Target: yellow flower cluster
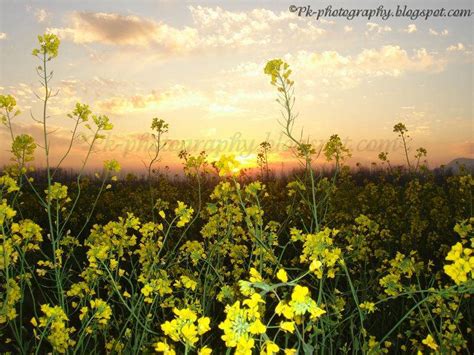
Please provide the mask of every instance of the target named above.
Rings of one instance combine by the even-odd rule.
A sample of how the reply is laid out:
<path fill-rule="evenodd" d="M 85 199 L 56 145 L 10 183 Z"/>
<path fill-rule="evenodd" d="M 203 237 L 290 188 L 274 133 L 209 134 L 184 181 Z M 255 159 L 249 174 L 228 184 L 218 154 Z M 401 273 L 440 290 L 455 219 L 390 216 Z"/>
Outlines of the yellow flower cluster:
<path fill-rule="evenodd" d="M 141 290 L 141 292 L 145 297 L 144 301 L 147 303 L 151 303 L 154 301 L 154 297 L 157 295 L 163 296 L 167 294 L 171 294 L 172 292 L 171 284 L 172 282 L 167 276 L 166 271 L 162 270 L 160 272 L 160 277 L 149 280 L 149 282 L 145 284 Z"/>
<path fill-rule="evenodd" d="M 185 227 L 184 226 L 189 223 L 191 219 L 194 212 L 194 210 L 192 207 L 188 207 L 184 202 L 178 201 L 178 205 L 175 209 L 174 211 L 177 218 L 178 218 L 178 222 L 175 225 L 179 228 Z"/>
<path fill-rule="evenodd" d="M 238 174 L 240 170 L 240 163 L 236 160 L 234 156 L 230 155 L 222 155 L 219 160 L 215 163 L 215 165 L 218 170 L 219 176 L 234 176 Z"/>
<path fill-rule="evenodd" d="M 6 189 L 6 193 L 11 193 L 17 191 L 20 189 L 15 179 L 13 179 L 10 175 L 6 174 L 0 177 L 0 179 L 1 192 L 2 192 Z"/>
<path fill-rule="evenodd" d="M 409 256 L 407 256 L 397 251 L 395 258 L 385 262 L 388 266 L 388 274 L 385 276 L 379 279 L 379 283 L 384 289 L 385 293 L 391 296 L 397 296 L 403 289 L 402 279 L 410 280 L 412 276 L 418 273 L 424 267 L 424 263 L 417 261 L 415 252 L 411 252 Z"/>
<path fill-rule="evenodd" d="M 56 200 L 60 200 L 67 199 L 68 193 L 68 188 L 67 186 L 57 182 L 55 182 L 55 183 L 51 185 L 50 190 L 45 190 L 45 192 L 50 201 Z"/>
<path fill-rule="evenodd" d="M 300 262 L 309 262 L 310 264 L 309 268 L 320 280 L 325 275 L 329 278 L 334 278 L 338 268 L 338 262 L 342 261 L 341 254 L 342 252 L 340 248 L 333 246 L 333 237 L 339 232 L 336 230 L 325 228 L 325 229 L 315 234 L 308 234 L 303 237 L 304 241 L 303 247 L 303 251 L 300 257 Z M 300 233 L 294 232 L 293 237 L 294 241 L 300 239 L 295 235 L 301 235 Z"/>
<path fill-rule="evenodd" d="M 106 171 L 115 172 L 119 172 L 121 169 L 121 167 L 118 161 L 114 159 L 110 160 L 108 160 L 104 162 L 104 168 Z"/>
<path fill-rule="evenodd" d="M 167 321 L 160 326 L 166 336 L 170 337 L 174 342 L 182 342 L 188 346 L 193 347 L 199 339 L 199 337 L 210 330 L 210 317 L 198 317 L 196 312 L 188 308 L 181 309 L 175 308 L 172 310 L 176 317 L 172 321 Z"/>
<path fill-rule="evenodd" d="M 297 322 L 297 324 L 301 323 L 303 315 L 308 314 L 311 320 L 316 320 L 326 313 L 326 311 L 319 307 L 316 302 L 311 297 L 309 289 L 304 286 L 296 285 L 294 288 L 289 301 L 285 300 L 281 300 L 278 304 L 275 310 L 275 314 L 281 315 L 288 320 Z M 284 330 L 290 330 L 293 328 L 288 324 L 284 324 Z"/>
<path fill-rule="evenodd" d="M 285 84 L 289 86 L 293 85 L 293 82 L 289 78 L 292 72 L 287 63 L 280 59 L 275 59 L 268 62 L 267 63 L 264 69 L 264 73 L 270 76 L 272 85 L 277 85 L 277 79 L 281 79 Z"/>
<path fill-rule="evenodd" d="M 6 199 L 2 199 L 2 203 L 0 205 L 0 226 L 4 224 L 7 221 L 13 219 L 14 216 L 15 218 L 16 212 L 16 211 L 7 204 L 7 200 Z"/>
<path fill-rule="evenodd" d="M 368 313 L 374 313 L 377 308 L 376 309 L 375 303 L 367 301 L 362 303 L 359 306 L 360 309 L 364 310 Z"/>
<path fill-rule="evenodd" d="M 2 285 L 3 291 L 1 294 L 3 296 L 0 302 L 0 324 L 3 324 L 10 320 L 14 320 L 17 316 L 17 312 L 15 307 L 18 301 L 20 301 L 22 296 L 19 284 L 14 279 L 9 278 L 6 283 Z"/>
<path fill-rule="evenodd" d="M 458 241 L 451 249 L 446 258 L 447 261 L 452 261 L 452 263 L 444 266 L 444 270 L 447 275 L 458 285 L 465 282 L 469 279 L 474 279 L 474 255 L 472 255 L 473 249 L 464 246 Z"/>
<path fill-rule="evenodd" d="M 68 322 L 69 320 L 64 311 L 60 306 L 51 306 L 47 304 L 44 304 L 40 307 L 43 314 L 39 319 L 34 318 L 30 321 L 34 326 L 38 328 L 40 333 L 45 332 L 48 334 L 47 338 L 54 350 L 60 353 L 65 353 L 69 347 L 75 345 L 75 340 L 70 339 L 70 335 L 76 330 L 72 327 L 68 327 Z"/>
<path fill-rule="evenodd" d="M 429 334 L 426 338 L 422 340 L 422 343 L 431 349 L 435 351 L 437 351 L 439 347 L 438 346 L 431 334 Z"/>
<path fill-rule="evenodd" d="M 40 226 L 28 219 L 24 219 L 17 223 L 15 222 L 10 225 L 10 233 L 7 235 L 0 234 L 4 242 L 0 246 L 0 270 L 4 270 L 16 263 L 20 256 L 20 252 L 23 253 L 39 250 L 40 248 L 40 244 L 43 240 L 41 232 L 42 231 Z M 5 211 L 6 216 L 5 217 L 9 219 L 14 217 L 15 213 L 9 213 L 9 208 L 7 205 Z M 0 212 L 1 214 L 2 205 L 0 205 Z"/>
<path fill-rule="evenodd" d="M 112 309 L 104 300 L 100 299 L 95 299 L 90 301 L 91 319 L 91 323 L 96 323 L 100 327 L 105 327 L 108 323 L 111 317 L 112 313 Z M 80 314 L 79 319 L 82 320 L 87 316 L 89 311 L 88 307 L 82 307 Z"/>
<path fill-rule="evenodd" d="M 253 336 L 263 334 L 266 332 L 266 327 L 262 322 L 262 315 L 259 306 L 266 303 L 258 293 L 254 293 L 250 298 L 246 299 L 242 302 L 238 301 L 231 305 L 227 305 L 225 309 L 226 319 L 219 324 L 219 328 L 223 330 L 222 340 L 224 340 L 227 347 L 236 348 L 236 354 L 251 354 L 255 344 Z"/>

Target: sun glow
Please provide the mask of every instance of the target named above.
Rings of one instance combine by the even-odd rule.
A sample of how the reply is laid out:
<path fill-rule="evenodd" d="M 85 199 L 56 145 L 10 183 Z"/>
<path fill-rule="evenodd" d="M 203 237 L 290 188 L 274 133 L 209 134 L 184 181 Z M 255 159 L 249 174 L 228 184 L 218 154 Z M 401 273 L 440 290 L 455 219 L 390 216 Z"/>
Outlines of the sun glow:
<path fill-rule="evenodd" d="M 256 154 L 249 154 L 247 155 L 238 155 L 234 158 L 239 164 L 239 170 L 256 168 L 257 166 L 257 158 Z"/>

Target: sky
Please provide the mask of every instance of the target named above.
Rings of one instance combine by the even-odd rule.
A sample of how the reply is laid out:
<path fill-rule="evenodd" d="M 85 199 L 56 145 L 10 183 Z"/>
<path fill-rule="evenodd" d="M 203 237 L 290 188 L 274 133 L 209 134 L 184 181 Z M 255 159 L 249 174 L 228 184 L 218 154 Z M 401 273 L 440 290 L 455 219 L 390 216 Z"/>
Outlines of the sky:
<path fill-rule="evenodd" d="M 370 165 L 381 151 L 387 151 L 392 163 L 401 163 L 404 156 L 392 126 L 401 121 L 409 128 L 411 156 L 420 145 L 427 149 L 429 165 L 434 167 L 460 157 L 474 158 L 473 115 L 473 49 L 474 17 L 437 17 L 412 19 L 407 17 L 371 18 L 361 16 L 356 18 L 301 16 L 289 10 L 290 6 L 308 6 L 313 10 L 327 7 L 351 9 L 397 9 L 397 1 L 208 1 L 12 1 L 0 0 L 0 94 L 12 94 L 23 113 L 14 120 L 15 133 L 30 133 L 41 143 L 41 128 L 30 116 L 41 117 L 42 107 L 34 93 L 42 94 L 35 71 L 38 61 L 30 52 L 37 46 L 37 35 L 48 32 L 57 34 L 61 39 L 58 57 L 48 63 L 48 69 L 54 70 L 51 88 L 60 92 L 49 103 L 52 159 L 58 159 L 69 143 L 71 120 L 67 116 L 78 102 L 89 104 L 94 113 L 108 115 L 115 127 L 96 147 L 89 167 L 100 167 L 104 159 L 116 158 L 126 170 L 141 170 L 149 159 L 151 119 L 155 116 L 170 123 L 160 164 L 174 168 L 180 166 L 178 151 L 185 147 L 192 155 L 206 149 L 211 161 L 223 154 L 234 154 L 246 166 L 254 166 L 259 142 L 268 141 L 272 144 L 270 160 L 274 167 L 291 167 L 295 160 L 279 125 L 280 115 L 276 91 L 263 71 L 266 61 L 280 57 L 292 66 L 297 109 L 296 133 L 318 146 L 337 133 L 352 151 L 351 164 Z M 415 9 L 474 9 L 472 1 L 409 1 L 409 7 Z M 87 145 L 79 140 L 63 166 L 73 168 L 80 166 L 86 152 Z M 8 164 L 10 143 L 8 131 L 3 126 L 0 130 L 0 164 Z M 38 147 L 37 164 L 41 166 L 43 153 Z"/>

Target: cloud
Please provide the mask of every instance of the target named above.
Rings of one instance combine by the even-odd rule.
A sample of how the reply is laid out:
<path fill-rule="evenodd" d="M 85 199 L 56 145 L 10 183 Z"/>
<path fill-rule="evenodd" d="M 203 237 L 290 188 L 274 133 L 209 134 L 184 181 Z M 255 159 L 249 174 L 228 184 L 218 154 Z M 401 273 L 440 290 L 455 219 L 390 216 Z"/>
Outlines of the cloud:
<path fill-rule="evenodd" d="M 415 50 L 411 57 L 407 51 L 396 45 L 386 45 L 377 50 L 371 49 L 367 49 L 361 52 L 356 58 L 355 63 L 356 67 L 362 68 L 366 73 L 370 73 L 375 76 L 387 75 L 390 76 L 398 76 L 407 71 L 438 71 L 444 66 L 444 62 L 437 60 L 423 48 Z"/>
<path fill-rule="evenodd" d="M 121 114 L 150 111 L 159 109 L 163 110 L 170 109 L 180 109 L 190 107 L 201 106 L 208 102 L 202 94 L 191 90 L 181 85 L 176 85 L 166 90 L 160 92 L 154 91 L 148 94 L 138 94 L 131 96 L 122 95 L 120 96 L 115 96 L 96 102 L 96 106 L 102 111 L 106 113 Z"/>
<path fill-rule="evenodd" d="M 378 48 L 365 49 L 352 55 L 337 51 L 312 51 L 302 50 L 284 55 L 283 59 L 289 63 L 293 69 L 295 79 L 304 90 L 311 92 L 318 84 L 318 91 L 323 98 L 327 89 L 349 89 L 376 78 L 389 77 L 400 77 L 408 73 L 427 72 L 440 72 L 446 67 L 446 60 L 421 48 L 408 51 L 397 45 L 386 45 Z M 262 71 L 265 63 L 244 62 L 225 72 L 228 76 L 232 75 L 230 82 L 236 85 L 243 83 L 248 86 L 252 86 L 255 95 L 262 84 L 267 82 L 262 76 Z M 263 96 L 258 99 L 272 99 Z M 229 88 L 228 92 L 232 92 L 235 88 Z M 263 93 L 267 92 L 262 88 Z M 308 99 L 312 98 L 311 94 Z"/>
<path fill-rule="evenodd" d="M 190 6 L 189 9 L 193 18 L 194 26 L 199 32 L 202 44 L 212 47 L 221 46 L 243 46 L 281 43 L 286 38 L 296 38 L 304 35 L 308 39 L 314 39 L 318 38 L 325 33 L 325 30 L 315 26 L 313 21 L 298 21 L 294 22 L 294 16 L 288 12 L 284 12 L 276 13 L 270 10 L 264 9 L 255 9 L 248 11 L 239 11 L 241 12 L 228 11 L 218 7 L 213 8 L 200 6 Z"/>
<path fill-rule="evenodd" d="M 388 26 L 382 26 L 378 24 L 369 22 L 369 23 L 366 24 L 367 28 L 367 31 L 364 33 L 367 35 L 372 34 L 370 33 L 380 34 L 393 31 L 392 30 L 392 28 Z"/>
<path fill-rule="evenodd" d="M 192 47 L 197 35 L 196 31 L 188 27 L 181 29 L 176 29 L 165 24 L 136 16 L 132 15 L 122 15 L 111 13 L 75 12 L 69 17 L 70 27 L 60 28 L 49 28 L 48 31 L 56 34 L 63 38 L 78 43 L 84 44 L 97 42 L 110 45 L 147 47 L 153 44 L 157 45 L 169 50 L 184 49 Z"/>
<path fill-rule="evenodd" d="M 0 32 L 0 40 L 5 40 L 7 38 L 7 34 L 4 32 Z"/>
<path fill-rule="evenodd" d="M 50 13 L 47 12 L 47 10 L 39 8 L 40 9 L 36 9 L 34 15 L 38 23 L 42 23 L 46 21 L 50 16 Z"/>
<path fill-rule="evenodd" d="M 450 32 L 446 29 L 443 30 L 438 32 L 438 31 L 435 30 L 430 28 L 429 31 L 430 34 L 436 36 L 447 36 L 449 33 Z"/>
<path fill-rule="evenodd" d="M 160 22 L 134 15 L 123 15 L 115 13 L 91 12 L 75 12 L 69 15 L 67 27 L 57 28 L 48 28 L 48 31 L 56 34 L 63 38 L 80 44 L 99 43 L 108 45 L 153 48 L 159 47 L 169 52 L 186 52 L 198 50 L 226 47 L 232 48 L 250 46 L 284 44 L 288 39 L 299 40 L 314 40 L 324 34 L 325 30 L 314 25 L 314 20 L 291 22 L 295 19 L 287 12 L 276 13 L 265 9 L 255 9 L 245 12 L 228 11 L 218 7 L 189 6 L 188 9 L 192 17 L 192 25 L 179 28 Z"/>
<path fill-rule="evenodd" d="M 436 72 L 442 70 L 446 64 L 442 59 L 437 59 L 423 48 L 414 50 L 411 55 L 408 52 L 397 45 L 387 45 L 377 49 L 365 49 L 355 56 L 345 55 L 335 51 L 314 52 L 300 51 L 295 55 L 288 54 L 285 58 L 292 65 L 296 68 L 295 72 L 299 72 L 304 77 L 318 78 L 326 79 L 325 83 L 348 88 L 353 87 L 357 85 L 366 78 L 373 78 L 386 76 L 391 77 L 398 77 L 408 72 L 428 72 L 432 71 Z"/>
<path fill-rule="evenodd" d="M 407 109 L 405 110 L 397 116 L 397 121 L 405 122 L 410 132 L 410 135 L 415 135 L 419 138 L 421 136 L 429 136 L 432 132 L 433 125 L 429 117 L 433 117 L 433 112 L 428 113 L 424 111 L 419 111 L 414 108 L 412 109 Z"/>
<path fill-rule="evenodd" d="M 130 90 L 136 90 L 136 86 L 135 82 L 117 80 L 98 76 L 94 76 L 91 80 L 79 80 L 78 78 L 70 76 L 65 79 L 55 81 L 52 88 L 54 96 L 49 100 L 48 109 L 51 116 L 64 115 L 71 112 L 77 102 L 90 104 L 94 112 L 96 108 L 94 102 L 103 98 L 130 92 Z M 41 109 L 38 105 L 40 102 L 35 95 L 44 96 L 44 89 L 38 84 L 32 84 L 20 83 L 16 85 L 8 87 L 8 93 L 13 95 L 17 100 L 19 108 L 23 111 L 31 109 L 36 112 Z"/>
<path fill-rule="evenodd" d="M 402 31 L 409 34 L 412 33 L 418 32 L 417 31 L 417 26 L 414 24 L 409 24 L 406 29 L 403 29 Z"/>
<path fill-rule="evenodd" d="M 461 43 L 459 42 L 458 44 L 452 45 L 447 48 L 447 51 L 452 52 L 453 52 L 457 51 L 462 52 L 466 50 L 465 46 Z"/>

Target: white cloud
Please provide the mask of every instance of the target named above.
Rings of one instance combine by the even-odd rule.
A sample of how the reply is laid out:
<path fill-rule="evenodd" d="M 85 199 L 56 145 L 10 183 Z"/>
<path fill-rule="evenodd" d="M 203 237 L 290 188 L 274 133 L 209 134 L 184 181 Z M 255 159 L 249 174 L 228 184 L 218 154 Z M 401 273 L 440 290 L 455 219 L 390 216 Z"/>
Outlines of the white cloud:
<path fill-rule="evenodd" d="M 170 52 L 188 52 L 193 50 L 226 47 L 232 48 L 250 46 L 284 44 L 289 40 L 293 41 L 314 40 L 324 34 L 325 30 L 315 26 L 314 21 L 303 21 L 291 22 L 295 19 L 287 12 L 276 13 L 265 9 L 256 9 L 244 12 L 227 11 L 219 7 L 214 8 L 198 6 L 189 6 L 189 10 L 193 20 L 192 26 L 177 28 L 164 23 L 133 15 L 122 15 L 114 13 L 75 12 L 69 15 L 67 27 L 59 28 L 49 28 L 48 31 L 55 33 L 65 39 L 84 44 L 97 42 L 110 45 L 160 48 Z"/>
<path fill-rule="evenodd" d="M 355 55 L 346 55 L 337 51 L 308 52 L 303 50 L 292 54 L 285 54 L 284 59 L 292 66 L 296 77 L 296 81 L 301 83 L 308 88 L 313 87 L 312 83 L 317 83 L 326 87 L 343 88 L 350 88 L 358 86 L 362 81 L 380 77 L 398 77 L 411 72 L 437 72 L 443 70 L 445 66 L 445 60 L 436 57 L 423 48 L 414 50 L 410 53 L 397 45 L 387 45 L 379 48 L 365 49 Z M 231 72 L 238 73 L 243 78 L 256 77 L 255 73 L 261 72 L 264 63 L 245 63 L 234 68 Z"/>
<path fill-rule="evenodd" d="M 452 45 L 447 48 L 447 51 L 451 52 L 458 51 L 464 51 L 466 50 L 465 46 L 461 43 L 459 42 L 458 44 Z"/>
<path fill-rule="evenodd" d="M 42 23 L 46 21 L 50 16 L 50 15 L 47 11 L 47 10 L 39 8 L 38 10 L 37 8 L 34 14 L 35 17 L 38 22 L 38 23 Z"/>
<path fill-rule="evenodd" d="M 320 23 L 330 25 L 334 25 L 335 23 L 335 21 L 329 20 L 323 19 L 325 18 L 320 18 L 319 21 Z"/>
<path fill-rule="evenodd" d="M 377 48 L 365 49 L 355 54 L 351 55 L 336 51 L 327 51 L 315 52 L 302 50 L 284 55 L 283 59 L 289 63 L 293 70 L 297 82 L 303 91 L 311 91 L 317 87 L 319 93 L 327 89 L 347 89 L 356 87 L 362 83 L 370 81 L 376 78 L 388 77 L 397 78 L 409 73 L 426 72 L 438 72 L 443 70 L 446 64 L 446 60 L 422 48 L 408 51 L 397 45 L 387 45 Z M 245 62 L 226 72 L 228 77 L 232 76 L 231 82 L 237 86 L 243 83 L 248 86 L 254 87 L 253 95 L 257 95 L 258 86 L 266 82 L 261 74 L 265 63 Z M 228 88 L 229 93 L 235 88 Z M 252 99 L 246 97 L 247 101 Z M 266 98 L 262 96 L 261 100 Z"/>
<path fill-rule="evenodd" d="M 272 11 L 264 9 L 255 9 L 248 11 L 243 11 L 237 12 L 225 10 L 219 7 L 214 8 L 198 6 L 190 6 L 189 9 L 193 18 L 194 28 L 198 31 L 200 40 L 200 46 L 211 47 L 229 46 L 230 47 L 284 43 L 287 39 L 298 40 L 304 36 L 306 40 L 317 39 L 326 31 L 314 25 L 314 21 L 298 21 L 294 22 L 294 16 L 288 12 L 284 12 L 276 13 Z"/>
<path fill-rule="evenodd" d="M 367 28 L 367 31 L 364 33 L 367 35 L 372 34 L 370 33 L 380 34 L 393 31 L 392 30 L 392 28 L 388 26 L 382 26 L 376 23 L 372 23 L 370 22 L 366 24 Z"/>
<path fill-rule="evenodd" d="M 154 91 L 148 94 L 138 94 L 131 96 L 115 96 L 96 102 L 97 107 L 101 110 L 107 113 L 120 114 L 139 112 L 143 112 L 160 109 L 160 110 L 173 109 L 200 106 L 208 102 L 202 93 L 194 91 L 180 85 L 176 85 L 166 90 L 160 92 Z"/>
<path fill-rule="evenodd" d="M 417 26 L 414 24 L 409 24 L 406 29 L 403 29 L 402 31 L 410 34 L 411 33 L 417 32 Z"/>
<path fill-rule="evenodd" d="M 397 120 L 402 122 L 406 122 L 408 128 L 410 132 L 418 137 L 422 136 L 426 136 L 430 134 L 432 130 L 432 124 L 430 121 L 430 117 L 432 117 L 434 113 L 428 113 L 424 111 L 419 111 L 414 108 L 410 109 L 408 108 L 403 112 L 398 114 Z"/>
<path fill-rule="evenodd" d="M 441 31 L 437 31 L 433 29 L 430 28 L 429 31 L 430 34 L 436 36 L 447 36 L 449 33 L 450 32 L 446 29 L 445 29 Z"/>
<path fill-rule="evenodd" d="M 91 43 L 98 42 L 111 45 L 146 46 L 153 44 L 159 45 L 165 49 L 172 51 L 176 49 L 184 49 L 191 46 L 196 39 L 196 31 L 186 27 L 180 30 L 171 27 L 161 23 L 131 15 L 128 16 L 110 13 L 75 12 L 70 17 L 71 26 L 64 28 L 49 28 L 48 31 L 57 34 L 62 38 L 71 40 L 76 43 Z"/>

